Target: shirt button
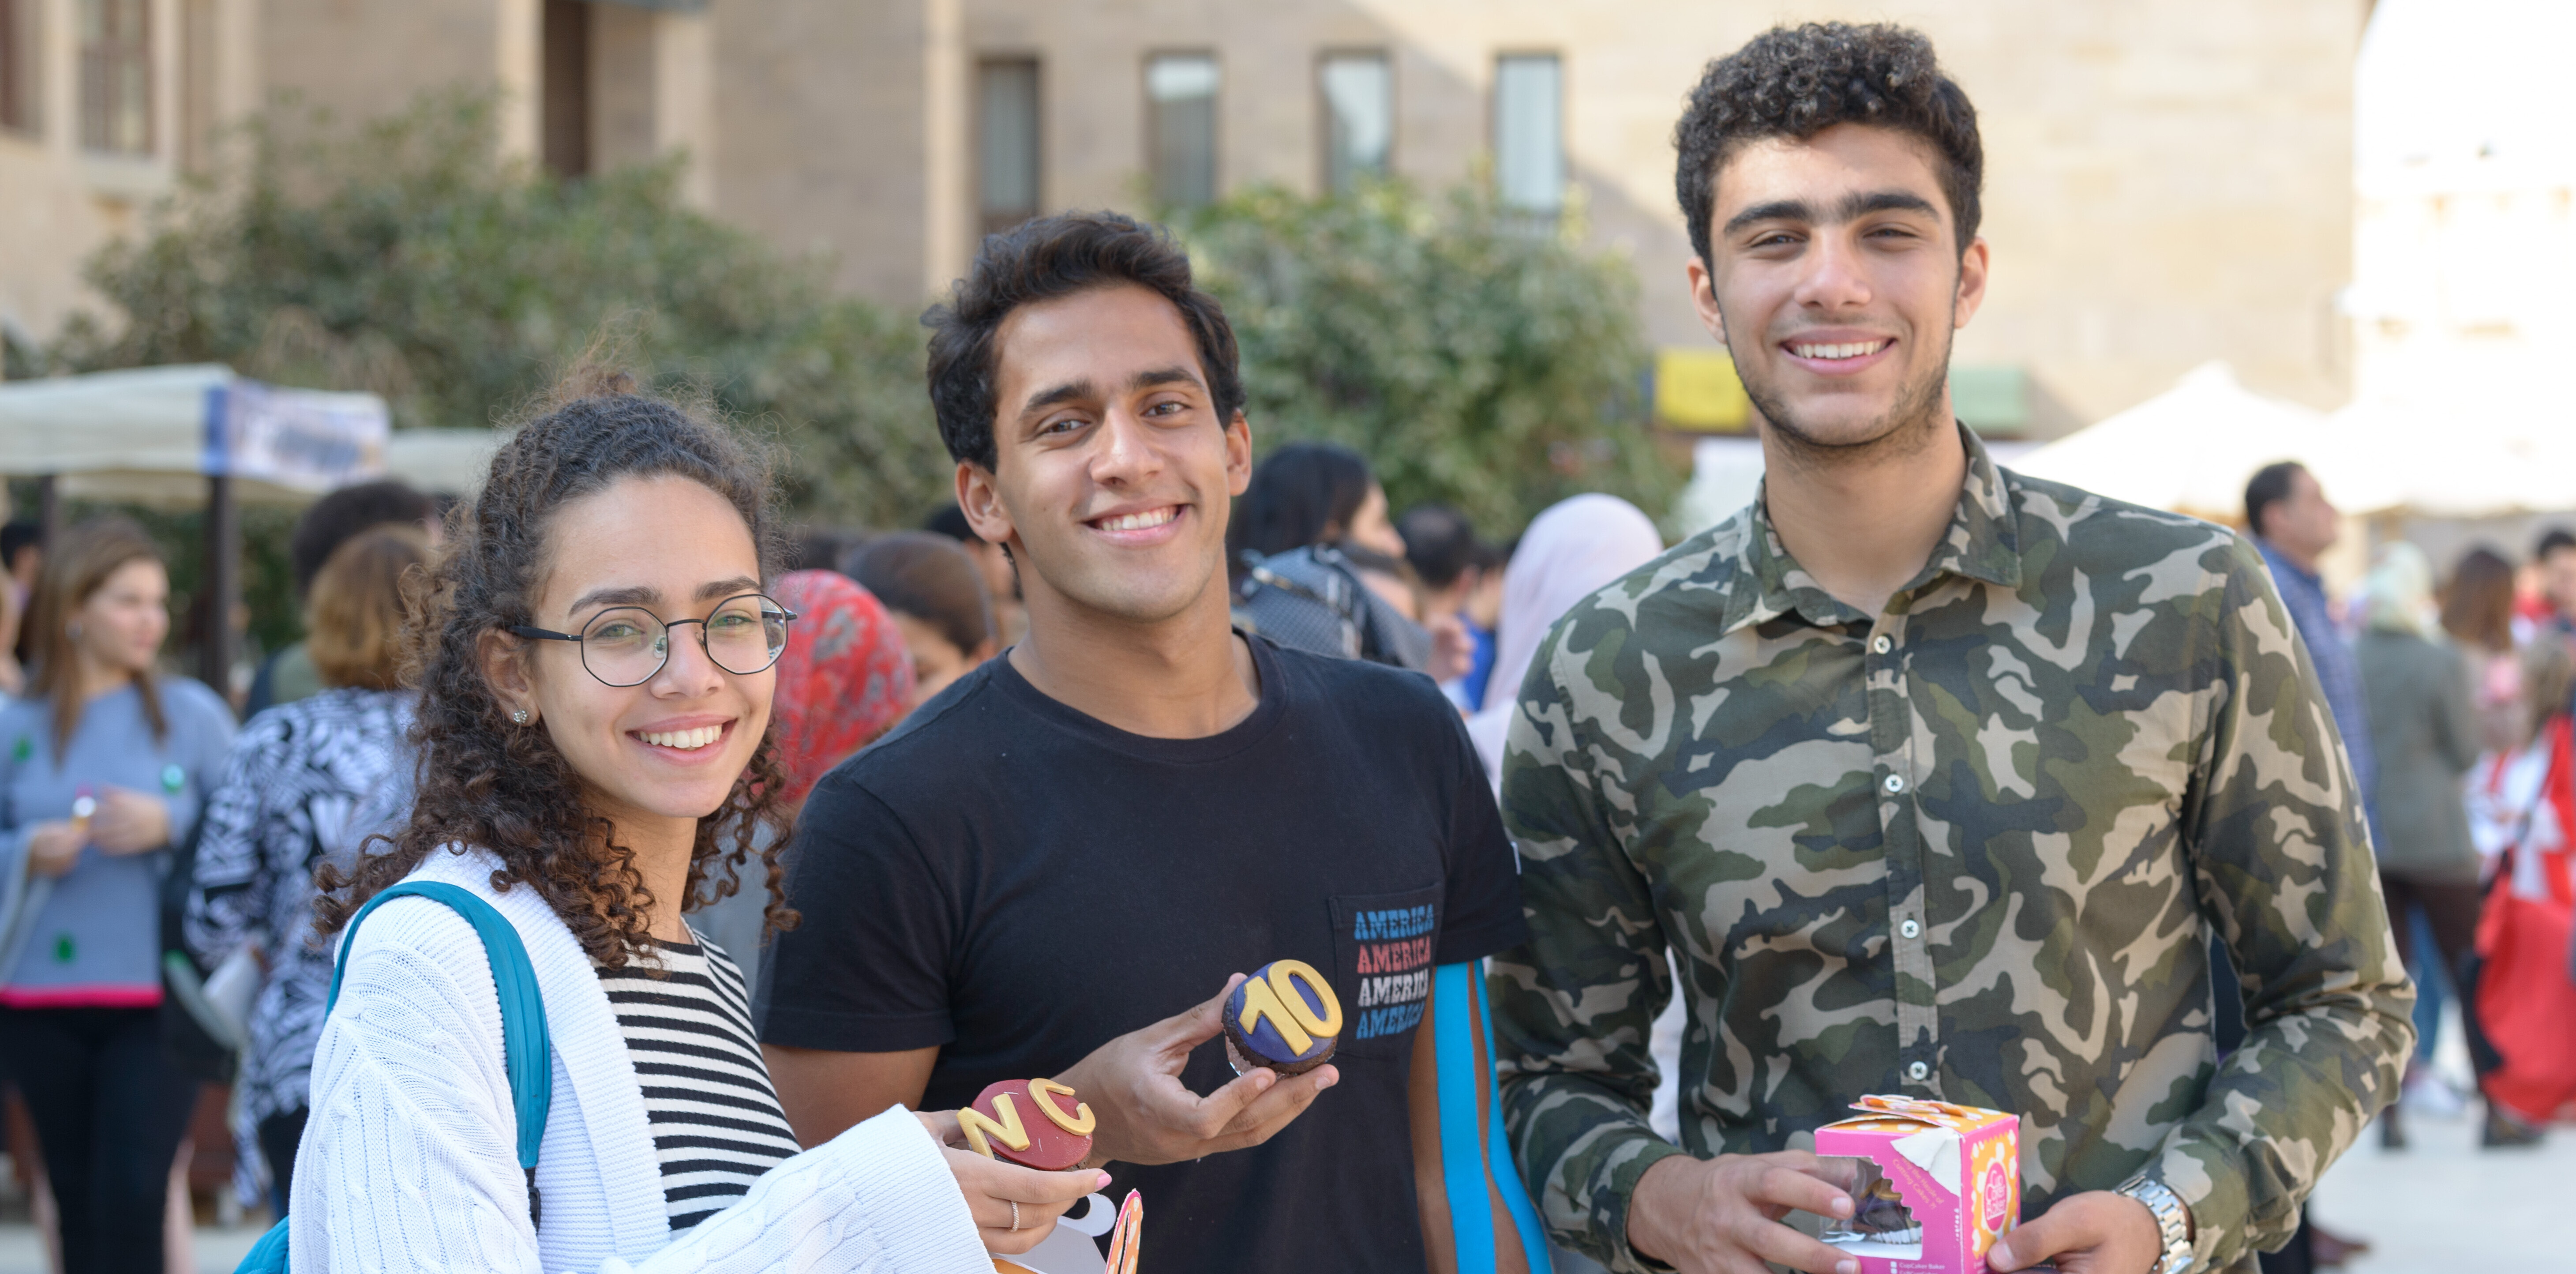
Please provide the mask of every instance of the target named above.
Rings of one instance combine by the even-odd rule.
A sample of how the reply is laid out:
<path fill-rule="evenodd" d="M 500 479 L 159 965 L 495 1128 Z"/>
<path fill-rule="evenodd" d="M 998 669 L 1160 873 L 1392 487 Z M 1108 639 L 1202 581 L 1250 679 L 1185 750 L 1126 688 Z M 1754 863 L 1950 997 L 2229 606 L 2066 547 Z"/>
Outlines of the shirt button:
<path fill-rule="evenodd" d="M 1907 939 L 1913 939 L 1919 936 L 1921 929 L 1919 922 L 1912 918 L 1906 918 L 1900 926 L 1901 936 Z"/>
<path fill-rule="evenodd" d="M 1892 640 L 1887 636 L 1882 634 L 1873 639 L 1872 648 L 1875 653 L 1883 655 L 1889 653 L 1892 648 Z"/>
<path fill-rule="evenodd" d="M 1890 794 L 1897 794 L 1903 792 L 1905 785 L 1905 781 L 1902 776 L 1891 774 L 1884 779 L 1883 786 L 1885 791 Z"/>
<path fill-rule="evenodd" d="M 1908 1065 L 1907 1074 L 1910 1079 L 1917 1082 L 1925 1081 L 1929 1074 L 1929 1066 L 1920 1060 Z"/>

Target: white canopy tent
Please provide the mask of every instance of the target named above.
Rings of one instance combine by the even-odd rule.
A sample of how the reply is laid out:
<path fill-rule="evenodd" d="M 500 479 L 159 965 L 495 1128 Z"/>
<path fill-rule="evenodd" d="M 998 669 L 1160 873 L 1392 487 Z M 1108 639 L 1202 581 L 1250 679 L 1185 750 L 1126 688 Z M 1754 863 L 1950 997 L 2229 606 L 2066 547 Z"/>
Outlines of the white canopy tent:
<path fill-rule="evenodd" d="M 2241 517 L 2244 486 L 2256 470 L 2278 460 L 2297 460 L 2313 472 L 2338 506 L 2348 514 L 2396 513 L 2475 518 L 2576 508 L 2576 409 L 2537 413 L 2524 403 L 2484 401 L 2475 386 L 2432 409 L 2391 402 L 2356 403 L 2329 414 L 2247 391 L 2224 363 L 2208 363 L 2185 375 L 2171 391 L 2032 452 L 2014 467 L 2033 476 L 2062 481 L 2130 502 L 2223 520 Z"/>
<path fill-rule="evenodd" d="M 385 404 L 374 394 L 278 389 L 239 377 L 219 363 L 137 369 L 0 384 L 0 473 L 58 477 L 61 496 L 190 508 L 208 497 L 203 478 L 221 473 L 234 479 L 234 498 L 248 503 L 301 505 L 348 483 L 392 476 L 425 491 L 471 495 L 504 435 L 490 430 L 390 430 Z"/>
<path fill-rule="evenodd" d="M 2030 476 L 2063 482 L 2120 500 L 2220 520 L 2240 517 L 2246 483 L 2261 466 L 2289 458 L 2308 464 L 2348 513 L 2386 508 L 2389 494 L 2333 471 L 2332 433 L 2322 412 L 2248 391 L 2225 363 L 2211 361 L 2184 375 L 2172 390 L 2033 451 L 2014 467 Z"/>
<path fill-rule="evenodd" d="M 2434 408 L 2391 401 L 2357 402 L 2330 414 L 2325 424 L 2331 447 L 2316 470 L 2331 492 L 2348 487 L 2377 494 L 2380 508 L 2433 517 L 2482 518 L 2576 510 L 2576 410 L 2534 410 L 2529 403 L 2487 401 L 2475 388 Z"/>
<path fill-rule="evenodd" d="M 471 495 L 502 435 L 483 430 L 391 431 L 386 405 L 377 395 L 279 388 L 243 378 L 219 363 L 116 371 L 0 384 L 0 473 L 42 478 L 48 538 L 63 496 L 172 507 L 206 506 L 207 580 L 225 614 L 239 594 L 239 502 L 302 505 L 340 486 L 391 476 L 428 491 Z M 219 625 L 201 655 L 201 672 L 221 687 L 231 656 L 229 626 Z"/>

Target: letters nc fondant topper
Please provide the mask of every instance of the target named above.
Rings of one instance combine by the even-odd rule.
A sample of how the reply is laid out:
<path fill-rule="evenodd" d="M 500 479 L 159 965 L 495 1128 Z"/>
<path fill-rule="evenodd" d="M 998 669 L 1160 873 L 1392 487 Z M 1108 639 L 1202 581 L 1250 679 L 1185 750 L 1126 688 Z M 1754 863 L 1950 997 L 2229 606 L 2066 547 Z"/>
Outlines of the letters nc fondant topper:
<path fill-rule="evenodd" d="M 1089 1105 L 1077 1101 L 1072 1088 L 1048 1079 L 1000 1081 L 987 1087 L 968 1108 L 959 1111 L 960 1124 L 969 1147 L 978 1153 L 1047 1172 L 1076 1168 L 1092 1151 L 1096 1117 Z"/>

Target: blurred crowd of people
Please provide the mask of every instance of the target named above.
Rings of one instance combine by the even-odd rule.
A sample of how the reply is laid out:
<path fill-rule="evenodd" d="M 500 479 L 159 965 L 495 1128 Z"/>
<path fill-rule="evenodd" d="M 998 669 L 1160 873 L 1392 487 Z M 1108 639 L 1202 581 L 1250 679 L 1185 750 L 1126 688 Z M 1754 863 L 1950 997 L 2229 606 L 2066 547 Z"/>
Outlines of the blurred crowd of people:
<path fill-rule="evenodd" d="M 2547 528 L 2522 565 L 2491 544 L 2469 548 L 2442 575 L 2420 547 L 2403 540 L 2383 544 L 2351 597 L 2330 598 L 2318 565 L 2341 535 L 2341 518 L 2313 474 L 2292 461 L 2258 471 L 2247 487 L 2245 519 L 2318 670 L 2360 785 L 2398 954 L 2417 985 L 2418 1048 L 2406 1074 L 2404 1098 L 2380 1116 L 2383 1147 L 2405 1149 L 2412 1115 L 2455 1117 L 2474 1100 L 2483 1107 L 2482 1146 L 2500 1148 L 2535 1144 L 2548 1123 L 2576 1113 L 2576 951 L 2571 951 L 2569 833 L 2576 825 L 2569 739 L 2571 694 L 2576 692 L 2576 532 Z M 2461 1092 L 2432 1065 L 2452 1005 L 2474 1074 L 2474 1091 Z M 2321 1241 L 2319 1264 L 2333 1264 L 2344 1244 Z"/>

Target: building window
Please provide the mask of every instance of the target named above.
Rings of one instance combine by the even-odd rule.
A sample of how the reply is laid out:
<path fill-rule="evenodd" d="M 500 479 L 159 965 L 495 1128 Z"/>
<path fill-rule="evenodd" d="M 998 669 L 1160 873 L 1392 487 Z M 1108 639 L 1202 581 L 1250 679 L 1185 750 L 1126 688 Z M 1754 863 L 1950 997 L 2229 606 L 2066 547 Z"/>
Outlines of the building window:
<path fill-rule="evenodd" d="M 977 103 L 977 163 L 979 212 L 982 230 L 988 234 L 1009 230 L 1037 215 L 1041 204 L 1041 142 L 1039 64 L 1035 59 L 987 59 L 978 66 Z"/>
<path fill-rule="evenodd" d="M 565 178 L 585 176 L 591 171 L 591 9 L 583 0 L 543 0 L 541 36 L 541 82 L 539 94 L 541 162 Z"/>
<path fill-rule="evenodd" d="M 1319 94 L 1322 112 L 1323 189 L 1335 195 L 1349 192 L 1362 176 L 1383 177 L 1389 172 L 1394 123 L 1392 69 L 1384 52 L 1338 52 L 1325 55 L 1319 64 Z"/>
<path fill-rule="evenodd" d="M 1555 54 L 1514 54 L 1497 59 L 1493 106 L 1495 169 L 1499 197 L 1506 208 L 1552 216 L 1561 210 L 1566 179 L 1563 145 L 1561 63 Z"/>
<path fill-rule="evenodd" d="M 91 150 L 147 155 L 152 149 L 152 96 L 149 18 L 152 0 L 80 0 L 81 142 Z"/>
<path fill-rule="evenodd" d="M 39 64 L 38 12 L 43 0 L 0 0 L 0 129 L 30 133 L 38 132 L 38 96 L 36 71 Z"/>
<path fill-rule="evenodd" d="M 1221 69 L 1212 54 L 1155 54 L 1146 64 L 1147 150 L 1152 191 L 1157 203 L 1169 207 L 1192 207 L 1214 202 L 1217 185 L 1217 99 Z"/>

